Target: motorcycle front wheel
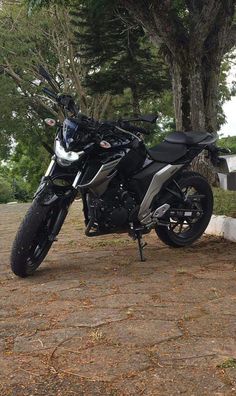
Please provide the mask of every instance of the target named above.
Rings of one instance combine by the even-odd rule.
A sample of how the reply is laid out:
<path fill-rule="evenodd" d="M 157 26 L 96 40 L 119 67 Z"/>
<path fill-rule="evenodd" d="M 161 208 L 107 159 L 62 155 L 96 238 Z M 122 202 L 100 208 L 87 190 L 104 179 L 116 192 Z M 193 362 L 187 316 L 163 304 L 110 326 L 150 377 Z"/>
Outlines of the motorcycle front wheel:
<path fill-rule="evenodd" d="M 50 237 L 54 226 L 57 220 L 61 210 L 61 207 L 56 202 L 54 205 L 44 206 L 39 203 L 36 198 L 28 210 L 19 228 L 13 243 L 10 262 L 11 262 L 11 268 L 15 275 L 22 277 L 31 276 L 43 261 L 50 249 L 53 242 Z"/>
<path fill-rule="evenodd" d="M 169 216 L 165 219 L 169 224 L 168 226 L 156 225 L 156 232 L 159 238 L 167 245 L 177 248 L 191 245 L 194 242 L 203 234 L 209 223 L 213 212 L 213 197 L 212 190 L 207 180 L 199 174 L 194 172 L 187 172 L 183 172 L 181 179 L 178 182 L 179 187 L 185 199 L 181 202 L 177 201 L 172 203 L 169 213 L 170 213 L 174 210 L 177 215 Z M 199 217 L 190 218 L 188 215 L 194 212 L 199 213 Z M 178 217 L 178 211 L 180 215 Z"/>

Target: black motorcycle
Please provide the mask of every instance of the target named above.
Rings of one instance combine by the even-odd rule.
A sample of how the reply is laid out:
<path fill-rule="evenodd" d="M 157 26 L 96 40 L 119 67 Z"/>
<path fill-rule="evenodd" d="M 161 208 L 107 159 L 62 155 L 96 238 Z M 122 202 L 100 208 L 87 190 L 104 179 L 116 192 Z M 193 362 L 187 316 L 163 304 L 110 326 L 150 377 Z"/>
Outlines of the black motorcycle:
<path fill-rule="evenodd" d="M 148 134 L 146 130 L 130 123 L 137 121 L 156 123 L 157 116 L 150 115 L 138 117 L 132 120 L 120 120 L 116 122 L 98 122 L 81 114 L 71 96 L 59 94 L 56 82 L 44 68 L 40 67 L 40 75 L 50 83 L 53 91 L 46 88 L 42 90 L 63 109 L 65 116 L 63 124 L 58 126 L 51 163 L 42 179 L 33 201 L 16 235 L 11 254 L 11 269 L 17 275 L 22 277 L 31 276 L 44 259 L 56 238 L 64 222 L 71 204 L 78 195 L 82 198 L 85 223 L 85 235 L 92 237 L 113 233 L 128 233 L 138 243 L 141 260 L 144 261 L 142 236 L 154 229 L 161 240 L 166 244 L 173 247 L 189 246 L 203 234 L 211 218 L 213 207 L 213 197 L 211 188 L 206 179 L 199 174 L 188 170 L 190 162 L 203 150 L 207 150 L 214 164 L 218 162 L 219 149 L 215 145 L 218 136 L 207 133 L 197 132 L 172 132 L 161 143 L 150 149 L 146 149 L 142 136 Z M 49 124 L 54 122 L 49 120 Z"/>

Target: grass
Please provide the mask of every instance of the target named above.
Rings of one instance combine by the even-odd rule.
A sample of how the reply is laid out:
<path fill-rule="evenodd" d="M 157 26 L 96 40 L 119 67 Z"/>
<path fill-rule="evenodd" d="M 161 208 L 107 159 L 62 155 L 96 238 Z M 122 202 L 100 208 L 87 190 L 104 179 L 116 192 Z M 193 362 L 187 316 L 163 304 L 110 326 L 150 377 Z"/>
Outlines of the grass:
<path fill-rule="evenodd" d="M 95 330 L 90 333 L 90 337 L 93 342 L 97 342 L 102 340 L 104 337 L 104 336 L 101 330 L 97 329 L 98 330 Z"/>
<path fill-rule="evenodd" d="M 236 359 L 234 358 L 229 358 L 227 359 L 222 363 L 218 365 L 218 367 L 223 368 L 236 368 Z"/>
<path fill-rule="evenodd" d="M 91 247 L 99 247 L 114 246 L 124 245 L 129 243 L 130 241 L 129 239 L 119 238 L 115 238 L 111 239 L 107 239 L 94 241 L 91 243 Z"/>
<path fill-rule="evenodd" d="M 222 189 L 218 188 L 214 188 L 213 190 L 214 196 L 214 214 L 219 215 L 225 215 L 231 217 L 236 218 L 236 191 L 226 191 Z"/>

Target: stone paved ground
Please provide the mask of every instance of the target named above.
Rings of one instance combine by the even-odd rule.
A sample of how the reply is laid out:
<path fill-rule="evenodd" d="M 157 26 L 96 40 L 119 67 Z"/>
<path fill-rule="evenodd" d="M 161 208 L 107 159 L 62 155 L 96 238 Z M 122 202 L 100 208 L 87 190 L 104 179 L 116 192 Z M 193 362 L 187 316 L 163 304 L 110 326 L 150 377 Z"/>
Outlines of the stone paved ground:
<path fill-rule="evenodd" d="M 136 244 L 126 236 L 115 235 L 101 238 L 88 239 L 83 236 L 82 218 L 78 221 L 77 213 L 79 204 L 75 203 L 58 241 L 34 277 L 27 279 L 17 279 L 9 270 L 9 251 L 15 231 L 28 205 L 0 205 L 0 395 L 32 396 L 107 395 L 174 395 L 236 395 L 236 325 L 236 245 L 216 238 L 204 237 L 191 248 L 175 250 L 168 248 L 159 242 L 154 233 L 146 238 L 149 246 L 146 250 L 147 263 L 138 262 Z"/>

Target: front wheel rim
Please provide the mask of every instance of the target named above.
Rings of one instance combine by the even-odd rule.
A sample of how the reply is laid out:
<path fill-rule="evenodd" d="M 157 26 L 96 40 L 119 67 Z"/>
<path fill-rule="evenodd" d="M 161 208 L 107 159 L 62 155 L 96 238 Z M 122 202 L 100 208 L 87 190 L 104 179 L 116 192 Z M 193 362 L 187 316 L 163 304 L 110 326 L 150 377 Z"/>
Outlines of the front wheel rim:
<path fill-rule="evenodd" d="M 28 272 L 35 270 L 40 262 L 41 262 L 41 258 L 44 254 L 45 252 L 51 244 L 52 243 L 49 238 L 50 235 L 54 224 L 55 224 L 54 218 L 55 216 L 54 215 L 58 212 L 53 209 L 51 209 L 51 211 L 47 215 L 44 221 L 41 225 L 34 240 L 29 248 L 29 255 L 27 259 L 27 264 Z"/>

